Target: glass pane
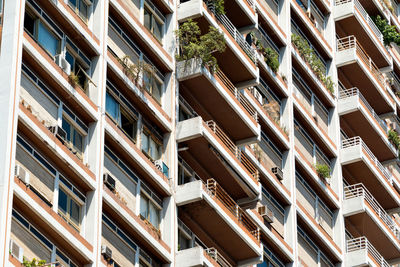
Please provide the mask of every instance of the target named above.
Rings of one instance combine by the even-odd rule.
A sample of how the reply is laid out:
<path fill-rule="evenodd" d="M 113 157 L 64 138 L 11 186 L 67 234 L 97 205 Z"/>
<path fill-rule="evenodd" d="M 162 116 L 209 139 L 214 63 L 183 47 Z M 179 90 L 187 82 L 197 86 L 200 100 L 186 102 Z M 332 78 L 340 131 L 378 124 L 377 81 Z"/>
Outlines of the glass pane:
<path fill-rule="evenodd" d="M 145 218 L 147 219 L 148 218 L 147 214 L 148 216 L 148 200 L 145 196 L 141 194 L 140 207 L 140 215 Z"/>
<path fill-rule="evenodd" d="M 35 20 L 34 18 L 27 13 L 25 13 L 24 24 L 24 26 L 25 30 L 33 36 L 34 36 Z"/>
<path fill-rule="evenodd" d="M 70 201 L 70 218 L 75 224 L 79 225 L 80 223 L 80 215 L 81 209 L 80 205 L 78 205 L 72 198 Z"/>
<path fill-rule="evenodd" d="M 83 151 L 83 138 L 81 134 L 76 130 L 74 130 L 74 138 L 73 143 L 76 148 L 81 152 Z"/>
<path fill-rule="evenodd" d="M 150 223 L 157 228 L 159 227 L 159 219 L 160 213 L 158 209 L 151 203 L 150 204 Z"/>
<path fill-rule="evenodd" d="M 136 123 L 133 119 L 124 112 L 121 112 L 121 127 L 126 134 L 130 137 L 135 140 L 136 138 L 135 139 L 136 126 L 135 128 Z"/>
<path fill-rule="evenodd" d="M 161 41 L 162 39 L 163 28 L 163 24 L 159 22 L 155 19 L 154 20 L 154 28 L 153 33 L 157 39 Z"/>
<path fill-rule="evenodd" d="M 67 198 L 68 198 L 65 192 L 61 189 L 59 189 L 58 206 L 60 210 L 64 213 L 67 213 Z"/>
<path fill-rule="evenodd" d="M 71 126 L 69 122 L 63 117 L 62 122 L 62 129 L 64 129 L 65 130 L 67 134 L 67 138 L 65 138 L 69 141 L 72 141 L 71 134 Z"/>
<path fill-rule="evenodd" d="M 84 0 L 79 0 L 80 2 L 79 8 L 79 12 L 80 16 L 86 19 L 87 19 L 88 15 L 87 16 L 88 12 L 88 6 L 82 1 Z"/>
<path fill-rule="evenodd" d="M 151 93 L 152 81 L 152 74 L 147 71 L 144 71 L 143 76 L 143 82 L 146 90 Z"/>
<path fill-rule="evenodd" d="M 113 96 L 111 96 L 107 91 L 106 96 L 106 111 L 112 118 L 118 122 L 119 122 L 119 105 L 118 103 Z"/>
<path fill-rule="evenodd" d="M 75 74 L 75 66 L 74 68 L 75 63 L 75 59 L 73 55 L 68 51 L 66 51 L 65 57 L 66 61 L 70 64 L 71 68 L 71 72 L 74 72 Z"/>
<path fill-rule="evenodd" d="M 57 54 L 58 50 L 59 41 L 49 30 L 42 22 L 39 22 L 38 31 L 38 41 L 48 52 L 54 56 Z"/>
<path fill-rule="evenodd" d="M 150 157 L 154 160 L 160 159 L 159 158 L 159 149 L 158 145 L 154 140 L 150 138 Z"/>
<path fill-rule="evenodd" d="M 77 0 L 69 0 L 69 4 L 74 7 L 78 6 L 77 5 Z"/>
<path fill-rule="evenodd" d="M 161 102 L 161 96 L 162 88 L 162 84 L 160 83 L 155 79 L 153 79 L 152 96 L 156 99 L 157 99 L 158 102 Z"/>
<path fill-rule="evenodd" d="M 147 154 L 149 151 L 149 137 L 145 134 L 147 133 L 142 132 L 141 137 L 141 143 L 142 151 L 146 152 Z"/>
<path fill-rule="evenodd" d="M 144 12 L 144 26 L 151 31 L 151 14 L 145 7 Z"/>

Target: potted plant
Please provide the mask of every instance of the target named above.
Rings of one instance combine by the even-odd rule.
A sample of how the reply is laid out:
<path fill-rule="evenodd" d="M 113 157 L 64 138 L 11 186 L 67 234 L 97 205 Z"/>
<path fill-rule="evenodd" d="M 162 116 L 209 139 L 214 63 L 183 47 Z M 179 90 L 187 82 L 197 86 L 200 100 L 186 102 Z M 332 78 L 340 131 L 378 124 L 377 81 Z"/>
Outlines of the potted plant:
<path fill-rule="evenodd" d="M 71 85 L 71 86 L 75 88 L 79 83 L 79 77 L 73 72 L 72 71 L 68 77 L 69 82 Z"/>
<path fill-rule="evenodd" d="M 327 164 L 323 164 L 317 163 L 315 166 L 316 171 L 319 177 L 322 178 L 329 180 L 330 176 L 331 169 L 330 168 Z"/>

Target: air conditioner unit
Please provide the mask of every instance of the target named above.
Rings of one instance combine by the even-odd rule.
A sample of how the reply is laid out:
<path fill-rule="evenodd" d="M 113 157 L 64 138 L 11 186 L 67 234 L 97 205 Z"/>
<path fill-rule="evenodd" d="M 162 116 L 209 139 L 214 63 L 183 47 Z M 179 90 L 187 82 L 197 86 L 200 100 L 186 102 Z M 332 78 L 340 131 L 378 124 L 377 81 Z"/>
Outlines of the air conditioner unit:
<path fill-rule="evenodd" d="M 64 72 L 68 75 L 70 75 L 71 71 L 71 67 L 69 63 L 62 54 L 59 54 L 55 56 L 55 61 L 58 66 L 63 69 Z"/>
<path fill-rule="evenodd" d="M 61 141 L 64 142 L 66 141 L 66 137 L 67 135 L 64 129 L 63 130 L 60 126 L 56 125 L 57 126 L 52 126 L 48 129 Z"/>
<path fill-rule="evenodd" d="M 27 185 L 29 185 L 30 181 L 30 177 L 29 173 L 25 170 L 25 168 L 20 165 L 16 164 L 15 169 L 15 175 L 23 182 Z"/>
<path fill-rule="evenodd" d="M 264 205 L 265 206 L 262 206 L 258 207 L 258 211 L 261 216 L 269 223 L 272 223 L 274 220 L 274 214 L 272 210 L 268 209 L 268 207 Z"/>
<path fill-rule="evenodd" d="M 102 245 L 101 248 L 101 253 L 107 261 L 111 260 L 112 258 L 112 250 L 108 247 L 106 245 Z"/>
<path fill-rule="evenodd" d="M 162 160 L 156 160 L 155 159 L 154 164 L 158 170 L 159 169 L 162 173 L 163 171 L 163 164 Z"/>
<path fill-rule="evenodd" d="M 83 0 L 84 3 L 89 6 L 93 4 L 93 1 L 91 0 Z"/>
<path fill-rule="evenodd" d="M 116 184 L 115 180 L 110 174 L 106 173 L 105 173 L 103 177 L 104 179 L 104 183 L 107 187 L 108 188 L 113 192 L 115 191 L 115 184 Z"/>
<path fill-rule="evenodd" d="M 11 254 L 14 258 L 18 259 L 19 262 L 23 262 L 23 248 L 18 245 L 15 241 L 11 239 L 10 241 L 10 245 L 9 249 L 11 253 Z"/>
<path fill-rule="evenodd" d="M 257 89 L 254 89 L 254 96 L 260 104 L 263 104 L 263 101 L 262 96 L 258 91 Z"/>

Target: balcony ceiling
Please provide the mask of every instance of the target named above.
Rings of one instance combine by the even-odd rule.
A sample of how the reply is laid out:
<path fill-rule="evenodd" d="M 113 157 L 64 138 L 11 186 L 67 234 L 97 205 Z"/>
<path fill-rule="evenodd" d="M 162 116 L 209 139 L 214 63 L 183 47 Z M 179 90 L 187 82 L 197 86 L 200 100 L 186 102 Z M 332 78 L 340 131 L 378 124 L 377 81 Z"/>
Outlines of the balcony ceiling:
<path fill-rule="evenodd" d="M 229 1 L 225 1 L 224 5 L 225 7 L 225 11 L 226 15 L 229 19 L 235 26 L 235 27 L 239 29 L 240 28 L 253 25 L 253 23 L 248 16 L 246 12 L 245 13 L 240 5 L 239 5 L 237 0 L 231 0 Z M 241 5 L 248 6 L 249 10 L 253 10 L 246 2 L 246 0 L 238 0 L 244 3 Z"/>

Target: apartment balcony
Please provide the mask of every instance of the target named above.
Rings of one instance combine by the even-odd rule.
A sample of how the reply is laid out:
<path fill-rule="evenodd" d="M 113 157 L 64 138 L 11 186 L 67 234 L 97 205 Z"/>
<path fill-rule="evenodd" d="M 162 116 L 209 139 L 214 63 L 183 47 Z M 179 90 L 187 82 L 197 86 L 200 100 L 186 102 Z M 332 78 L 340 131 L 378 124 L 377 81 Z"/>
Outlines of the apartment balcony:
<path fill-rule="evenodd" d="M 381 251 L 384 258 L 388 260 L 398 258 L 400 254 L 400 227 L 397 223 L 382 207 L 370 192 L 366 189 L 362 183 L 346 186 L 344 190 L 343 215 L 357 230 L 359 234 L 365 236 L 374 247 Z"/>
<path fill-rule="evenodd" d="M 362 183 L 369 191 L 376 192 L 386 192 L 384 193 L 375 195 L 375 197 L 380 204 L 386 209 L 395 208 L 400 205 L 400 197 L 398 192 L 393 188 L 393 176 L 379 161 L 359 136 L 342 140 L 341 149 L 341 162 L 344 173 L 347 173 L 353 177 L 356 182 Z"/>
<path fill-rule="evenodd" d="M 92 263 L 93 259 L 84 258 L 75 251 L 71 250 L 68 243 L 63 243 L 49 231 L 50 227 L 43 229 L 39 222 L 36 220 L 32 220 L 31 214 L 27 214 L 24 210 L 14 207 L 12 211 L 11 227 L 10 242 L 12 246 L 10 246 L 10 256 L 9 260 L 13 264 L 9 266 L 23 266 L 22 262 L 25 258 L 30 261 L 34 258 L 44 260 L 48 263 L 56 264 L 56 262 L 61 266 L 79 266 Z"/>
<path fill-rule="evenodd" d="M 261 84 L 256 87 L 246 89 L 243 94 L 248 100 L 250 104 L 254 107 L 257 112 L 260 124 L 262 128 L 270 134 L 276 136 L 279 141 L 285 148 L 289 149 L 289 137 L 286 128 L 281 121 L 280 109 L 281 101 L 278 97 L 272 97 L 271 90 L 266 88 L 266 83 L 262 82 Z M 273 107 L 274 103 L 276 103 L 278 107 Z"/>
<path fill-rule="evenodd" d="M 286 34 L 279 25 L 278 21 L 279 11 L 279 0 L 268 0 L 266 1 L 255 1 L 256 8 L 259 18 L 259 24 L 277 37 L 283 45 L 286 45 Z"/>
<path fill-rule="evenodd" d="M 200 60 L 194 59 L 190 59 L 192 60 L 179 62 L 177 68 L 177 74 L 181 89 L 181 94 L 193 107 L 197 107 L 198 113 L 206 119 L 213 119 L 219 122 L 220 126 L 227 130 L 235 141 L 240 142 L 248 142 L 252 140 L 258 139 L 260 132 L 260 127 L 258 124 L 258 114 L 251 104 L 226 76 L 223 72 L 219 69 L 211 73 L 207 68 L 203 66 Z M 229 116 L 229 120 L 225 119 Z"/>
<path fill-rule="evenodd" d="M 154 255 L 166 262 L 172 262 L 171 248 L 163 241 L 164 232 L 160 230 L 156 230 L 153 226 L 141 219 L 139 214 L 134 211 L 131 206 L 136 204 L 135 196 L 130 198 L 126 196 L 126 192 L 122 192 L 122 190 L 112 192 L 108 187 L 103 186 L 104 193 L 103 194 L 103 208 L 113 214 L 113 220 L 123 222 L 128 226 L 129 232 L 134 234 L 137 241 L 139 243 Z M 118 191 L 118 195 L 114 193 Z M 124 197 L 121 196 L 125 193 Z"/>
<path fill-rule="evenodd" d="M 285 213 L 285 206 L 281 205 L 281 201 L 279 201 L 269 193 L 265 187 L 262 188 L 262 197 L 260 204 L 264 206 L 267 214 L 260 214 L 259 212 L 263 207 L 258 205 L 258 208 L 250 210 L 251 209 L 246 210 L 247 213 L 254 222 L 260 229 L 260 236 L 265 250 L 267 247 L 274 250 L 279 255 L 281 255 L 281 258 L 287 261 L 293 261 L 294 256 L 292 247 L 285 241 L 285 237 L 287 237 L 287 231 L 285 234 L 285 222 L 286 218 Z M 269 254 L 272 254 L 271 250 Z"/>
<path fill-rule="evenodd" d="M 301 22 L 301 27 L 307 37 L 307 38 L 311 39 L 317 48 L 327 55 L 328 58 L 333 58 L 333 50 L 332 48 L 325 38 L 325 21 L 324 14 L 319 10 L 315 4 L 310 6 L 310 12 L 307 11 L 306 8 L 301 0 L 293 0 L 290 2 L 293 12 L 294 18 Z M 313 1 L 310 2 L 313 3 Z"/>
<path fill-rule="evenodd" d="M 373 148 L 374 155 L 381 161 L 389 160 L 397 157 L 398 151 L 388 139 L 388 134 L 389 128 L 385 122 L 380 118 L 369 104 L 361 93 L 357 87 L 339 91 L 338 112 L 342 122 L 341 127 L 346 131 L 347 128 L 356 135 L 360 136 L 367 146 Z"/>
<path fill-rule="evenodd" d="M 176 203 L 187 215 L 195 220 L 197 225 L 203 229 L 208 235 L 213 237 L 214 242 L 218 244 L 223 250 L 235 263 L 246 262 L 246 264 L 256 263 L 261 259 L 262 253 L 262 248 L 260 244 L 259 229 L 247 214 L 235 202 L 226 192 L 214 179 L 210 179 L 205 183 L 199 180 L 178 186 L 176 193 Z M 208 219 L 213 217 L 213 220 Z"/>
<path fill-rule="evenodd" d="M 167 72 L 171 72 L 174 68 L 173 63 L 173 59 L 171 55 L 171 51 L 168 51 L 166 47 L 141 23 L 139 19 L 140 15 L 139 9 L 133 7 L 130 5 L 134 5 L 131 1 L 123 0 L 110 0 L 110 13 L 114 18 L 118 18 L 118 23 L 125 26 L 128 32 L 129 36 L 138 43 L 141 44 L 143 49 L 153 61 L 161 66 L 163 71 Z M 169 0 L 161 0 L 157 2 L 169 2 Z M 172 6 L 172 3 L 169 4 Z"/>
<path fill-rule="evenodd" d="M 82 183 L 90 189 L 94 189 L 96 186 L 95 175 L 89 168 L 76 154 L 74 150 L 72 150 L 67 146 L 53 133 L 44 125 L 42 121 L 39 121 L 38 117 L 34 115 L 35 111 L 31 111 L 26 107 L 21 104 L 19 106 L 19 123 L 18 128 L 25 136 L 29 136 L 30 140 L 31 141 L 36 144 L 40 144 L 40 148 L 57 164 L 61 166 L 63 165 L 69 167 L 68 172 L 80 178 Z"/>
<path fill-rule="evenodd" d="M 354 36 L 349 36 L 337 40 L 337 51 L 336 64 L 339 71 L 339 80 L 347 80 L 352 86 L 359 88 L 359 89 L 369 103 L 374 106 L 376 112 L 383 113 L 392 112 L 394 109 L 394 102 L 388 92 L 390 90 L 385 78 L 372 59 L 365 51 Z M 345 77 L 341 79 L 341 71 Z"/>
<path fill-rule="evenodd" d="M 225 10 L 225 14 L 231 21 L 234 26 L 238 28 L 242 28 L 254 25 L 257 23 L 257 19 L 256 10 L 255 4 L 256 0 L 235 0 L 233 1 L 226 2 L 224 6 Z"/>
<path fill-rule="evenodd" d="M 335 22 L 338 27 L 342 29 L 345 36 L 354 36 L 358 42 L 362 43 L 363 48 L 367 51 L 378 68 L 381 68 L 392 65 L 392 59 L 383 42 L 383 35 L 375 24 L 362 5 L 358 0 L 335 0 L 334 16 Z"/>
<path fill-rule="evenodd" d="M 90 91 L 92 86 L 89 86 L 89 90 L 84 90 L 79 86 L 74 87 L 70 84 L 68 76 L 55 62 L 53 58 L 31 37 L 28 33 L 24 32 L 23 46 L 24 50 L 23 53 L 24 63 L 27 63 L 36 73 L 40 73 L 41 76 L 46 78 L 46 81 L 52 84 L 52 88 L 58 91 L 60 95 L 64 96 L 67 99 L 72 99 L 77 107 L 89 116 L 94 121 L 97 117 L 98 108 L 90 98 L 91 94 Z"/>
<path fill-rule="evenodd" d="M 244 37 L 232 23 L 226 15 L 218 15 L 213 10 L 212 2 L 208 2 L 208 0 L 192 0 L 180 4 L 178 12 L 178 19 L 180 23 L 190 18 L 198 22 L 200 29 L 204 34 L 208 29 L 210 25 L 220 30 L 223 34 L 226 42 L 226 49 L 224 53 L 215 55 L 219 66 L 234 84 L 252 84 L 256 83 L 259 71 L 256 65 L 257 61 L 257 56 L 256 52 L 247 42 Z M 231 67 L 235 65 L 235 69 Z"/>
<path fill-rule="evenodd" d="M 205 236 L 203 236 L 208 242 L 211 247 L 206 246 L 206 244 L 185 224 L 178 217 L 178 251 L 176 255 L 175 262 L 177 266 L 182 266 L 195 267 L 199 266 L 210 267 L 233 267 L 232 262 L 233 263 L 231 259 L 226 259 L 223 254 L 216 249 L 213 245 L 219 246 L 218 245 Z M 187 218 L 186 215 L 183 217 Z"/>
<path fill-rule="evenodd" d="M 391 266 L 378 251 L 368 240 L 367 238 L 362 236 L 357 238 L 346 240 L 346 247 L 345 260 L 344 262 L 346 266 L 370 266 L 389 267 Z"/>
<path fill-rule="evenodd" d="M 299 265 L 304 266 L 319 266 L 334 267 L 335 265 L 334 263 L 341 261 L 341 257 L 338 258 L 338 255 L 334 255 L 328 250 L 317 240 L 312 235 L 305 231 L 307 229 L 302 227 L 297 226 L 297 245 L 298 257 Z M 337 261 L 333 262 L 333 260 L 334 259 Z"/>
<path fill-rule="evenodd" d="M 253 198 L 259 195 L 260 191 L 260 185 L 258 181 L 259 174 L 257 169 L 249 159 L 231 140 L 214 121 L 204 122 L 200 116 L 179 122 L 177 126 L 177 130 L 176 139 L 183 153 L 190 153 L 190 155 L 196 163 L 207 167 L 207 172 L 212 177 L 225 177 L 218 182 L 227 190 L 239 198 L 244 197 L 249 197 Z"/>
<path fill-rule="evenodd" d="M 306 123 L 308 127 L 307 127 L 313 134 L 315 136 L 323 143 L 324 147 L 328 149 L 332 154 L 336 155 L 337 148 L 336 146 L 329 136 L 329 132 L 330 112 L 328 108 L 325 103 L 320 100 L 316 94 L 312 91 L 301 77 L 297 72 L 298 71 L 293 70 L 294 77 L 293 82 L 294 87 L 293 90 L 293 97 L 294 101 L 295 113 L 299 115 L 304 123 Z"/>

